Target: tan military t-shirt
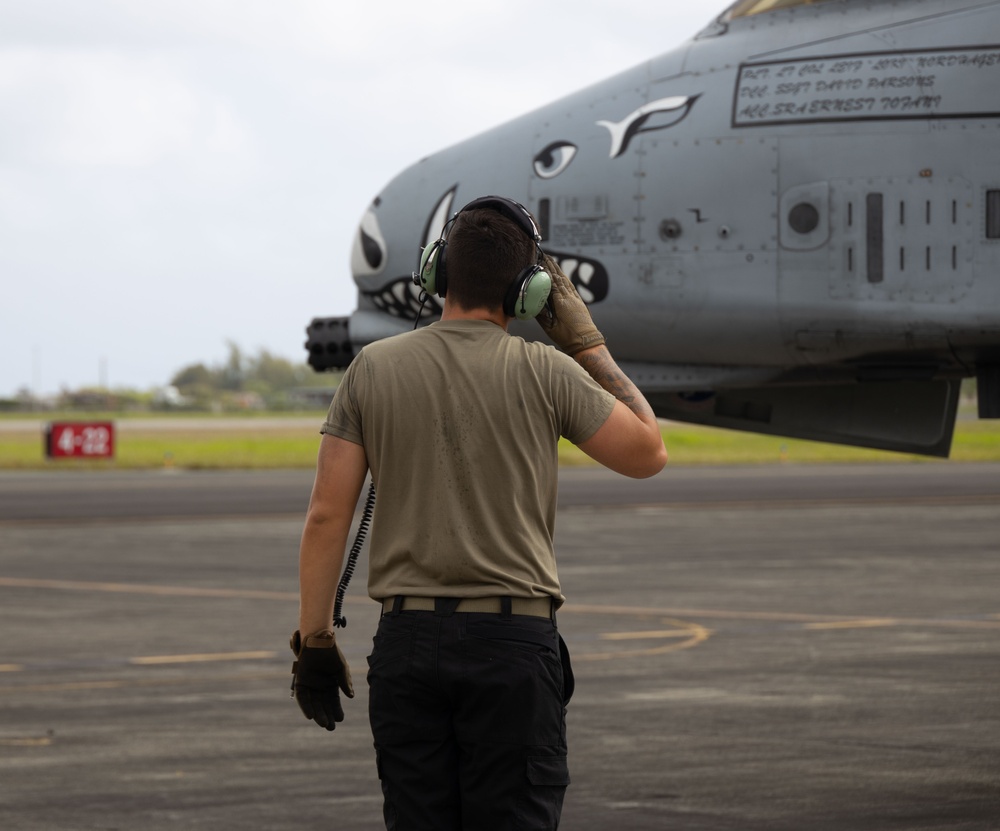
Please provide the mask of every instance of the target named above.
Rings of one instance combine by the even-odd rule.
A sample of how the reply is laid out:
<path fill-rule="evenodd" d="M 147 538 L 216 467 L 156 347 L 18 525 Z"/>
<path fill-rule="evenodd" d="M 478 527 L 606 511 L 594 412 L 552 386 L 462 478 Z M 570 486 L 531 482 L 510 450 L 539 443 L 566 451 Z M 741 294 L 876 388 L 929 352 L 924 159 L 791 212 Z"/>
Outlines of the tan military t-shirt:
<path fill-rule="evenodd" d="M 377 492 L 369 555 L 369 596 L 379 600 L 399 594 L 430 597 L 551 596 L 562 602 L 553 548 L 558 466 L 557 446 L 560 435 L 577 444 L 591 437 L 609 416 L 616 401 L 571 358 L 545 344 L 527 342 L 486 321 L 452 320 L 372 343 L 354 359 L 336 393 L 321 431 L 364 446 Z"/>

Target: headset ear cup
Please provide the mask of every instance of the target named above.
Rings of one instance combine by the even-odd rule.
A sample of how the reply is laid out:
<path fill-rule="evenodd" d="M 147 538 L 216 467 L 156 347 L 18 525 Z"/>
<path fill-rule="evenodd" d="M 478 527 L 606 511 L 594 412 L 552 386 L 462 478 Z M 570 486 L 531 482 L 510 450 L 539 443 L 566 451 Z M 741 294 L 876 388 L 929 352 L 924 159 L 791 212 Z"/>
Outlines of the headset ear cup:
<path fill-rule="evenodd" d="M 439 239 L 425 248 L 421 254 L 418 276 L 418 284 L 429 294 L 444 297 L 446 290 L 446 272 L 444 259 L 447 242 L 443 239 Z"/>
<path fill-rule="evenodd" d="M 505 299 L 504 306 L 504 311 L 507 316 L 516 318 L 520 320 L 530 320 L 536 317 L 544 307 L 548 299 L 551 289 L 551 277 L 538 265 L 525 268 L 511 286 Z"/>

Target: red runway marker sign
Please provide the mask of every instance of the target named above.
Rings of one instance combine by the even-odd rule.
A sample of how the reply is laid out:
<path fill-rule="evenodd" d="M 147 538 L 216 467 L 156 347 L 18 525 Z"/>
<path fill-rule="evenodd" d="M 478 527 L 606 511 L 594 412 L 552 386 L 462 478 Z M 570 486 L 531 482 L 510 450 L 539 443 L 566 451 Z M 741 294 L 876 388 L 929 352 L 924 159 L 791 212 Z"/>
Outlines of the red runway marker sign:
<path fill-rule="evenodd" d="M 45 438 L 46 454 L 49 458 L 111 458 L 114 454 L 114 422 L 55 422 L 48 425 Z"/>

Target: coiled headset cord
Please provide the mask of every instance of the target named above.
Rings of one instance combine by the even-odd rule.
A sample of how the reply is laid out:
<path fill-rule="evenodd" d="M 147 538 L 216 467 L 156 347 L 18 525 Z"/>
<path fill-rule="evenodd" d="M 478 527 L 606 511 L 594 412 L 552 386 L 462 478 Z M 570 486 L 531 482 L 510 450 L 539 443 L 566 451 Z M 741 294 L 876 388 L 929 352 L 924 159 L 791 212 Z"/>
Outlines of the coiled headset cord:
<path fill-rule="evenodd" d="M 342 607 L 347 588 L 353 575 L 359 555 L 371 523 L 375 501 L 375 484 L 371 481 L 362 517 L 355 539 L 349 554 L 348 560 L 338 586 L 333 614 L 333 625 L 337 628 L 345 628 L 348 623 L 342 612 Z M 419 296 L 420 302 L 420 307 L 417 313 L 413 329 L 416 329 L 423 311 L 428 296 L 425 291 L 421 291 Z"/>
<path fill-rule="evenodd" d="M 348 560 L 338 586 L 333 614 L 333 626 L 339 628 L 347 627 L 347 619 L 343 616 L 342 610 L 345 594 L 356 567 L 357 561 L 371 523 L 375 502 L 375 489 L 374 482 L 371 482 L 362 516 L 356 536 L 348 557 Z"/>

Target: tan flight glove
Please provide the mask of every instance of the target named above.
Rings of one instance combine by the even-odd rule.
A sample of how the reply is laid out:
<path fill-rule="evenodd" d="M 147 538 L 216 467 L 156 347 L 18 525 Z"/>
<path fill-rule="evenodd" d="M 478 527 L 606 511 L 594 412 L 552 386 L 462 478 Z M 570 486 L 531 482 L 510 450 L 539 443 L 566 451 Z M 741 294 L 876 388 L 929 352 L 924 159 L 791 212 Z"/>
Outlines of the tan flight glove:
<path fill-rule="evenodd" d="M 355 696 L 348 664 L 335 640 L 332 630 L 323 630 L 303 639 L 297 630 L 291 637 L 290 646 L 297 659 L 293 664 L 292 671 L 293 676 L 292 687 L 293 694 L 304 715 L 329 731 L 334 730 L 337 722 L 343 721 L 344 713 L 340 698 L 340 690 L 351 699 Z"/>
<path fill-rule="evenodd" d="M 542 263 L 552 282 L 550 296 L 545 306 L 536 318 L 544 331 L 553 342 L 569 355 L 574 355 L 583 350 L 606 343 L 605 338 L 595 326 L 588 308 L 570 280 L 551 257 L 547 253 L 543 258 Z"/>

